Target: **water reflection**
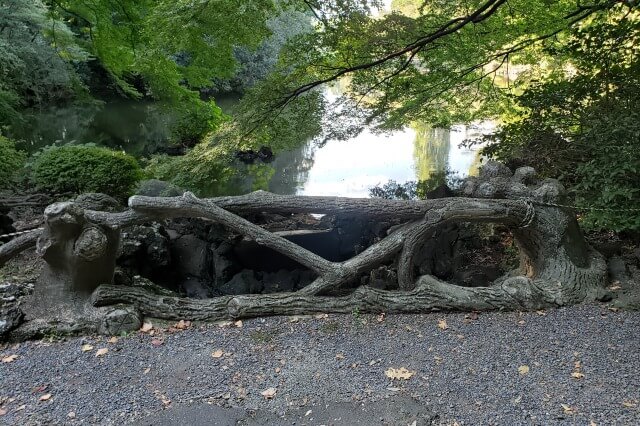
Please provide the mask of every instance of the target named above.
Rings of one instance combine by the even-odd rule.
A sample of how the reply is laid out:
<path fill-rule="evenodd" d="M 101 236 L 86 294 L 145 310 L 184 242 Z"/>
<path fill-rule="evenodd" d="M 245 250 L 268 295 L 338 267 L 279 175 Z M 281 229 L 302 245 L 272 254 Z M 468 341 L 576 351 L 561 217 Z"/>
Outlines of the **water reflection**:
<path fill-rule="evenodd" d="M 321 148 L 314 149 L 311 141 L 298 150 L 280 154 L 273 164 L 274 173 L 267 187 L 270 191 L 283 194 L 360 197 L 368 197 L 370 188 L 393 180 L 400 183 L 411 181 L 426 181 L 435 173 L 449 170 L 462 177 L 475 173 L 479 162 L 478 148 L 473 149 L 463 148 L 459 146 L 463 141 L 480 133 L 491 131 L 491 123 L 473 127 L 455 126 L 451 129 L 435 129 L 427 127 L 410 128 L 388 134 L 377 134 L 367 131 L 350 140 L 344 141 L 331 140 Z"/>
<path fill-rule="evenodd" d="M 10 137 L 21 142 L 21 148 L 30 152 L 34 152 L 41 148 L 56 143 L 60 144 L 71 143 L 91 143 L 125 151 L 136 156 L 147 155 L 166 145 L 171 135 L 170 128 L 174 121 L 172 115 L 158 103 L 124 100 L 112 101 L 105 104 L 96 102 L 59 108 L 53 108 L 41 111 L 34 111 L 25 122 L 12 125 Z"/>

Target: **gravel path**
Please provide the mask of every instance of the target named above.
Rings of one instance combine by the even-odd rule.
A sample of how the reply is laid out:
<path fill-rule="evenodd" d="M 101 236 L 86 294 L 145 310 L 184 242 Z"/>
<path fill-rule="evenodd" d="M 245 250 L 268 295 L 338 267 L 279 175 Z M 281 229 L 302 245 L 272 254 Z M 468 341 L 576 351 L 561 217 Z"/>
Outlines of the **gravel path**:
<path fill-rule="evenodd" d="M 54 342 L 45 340 L 0 348 L 0 358 L 13 361 L 0 363 L 0 415 L 1 424 L 121 424 L 188 410 L 205 404 L 271 413 L 277 417 L 293 410 L 304 412 L 331 403 L 377 405 L 402 397 L 436 415 L 434 424 L 457 425 L 497 424 L 640 425 L 640 312 L 612 312 L 601 306 L 582 306 L 537 313 L 486 313 L 477 317 L 461 314 L 395 315 L 384 318 L 371 315 L 332 315 L 321 317 L 257 319 L 243 322 L 242 327 L 210 325 L 172 332 L 156 330 L 153 336 L 139 332 L 109 344 L 105 338 L 86 337 Z M 404 367 L 415 374 L 407 380 L 392 380 L 385 376 L 385 370 Z M 260 393 L 272 387 L 277 391 L 271 400 Z M 315 424 L 312 415 L 299 424 Z M 94 349 L 83 353 L 82 345 L 90 344 Z M 107 348 L 105 355 L 96 356 L 98 349 Z M 417 417 L 417 425 L 424 424 L 426 417 Z M 211 356 L 220 349 L 223 354 L 217 358 Z"/>

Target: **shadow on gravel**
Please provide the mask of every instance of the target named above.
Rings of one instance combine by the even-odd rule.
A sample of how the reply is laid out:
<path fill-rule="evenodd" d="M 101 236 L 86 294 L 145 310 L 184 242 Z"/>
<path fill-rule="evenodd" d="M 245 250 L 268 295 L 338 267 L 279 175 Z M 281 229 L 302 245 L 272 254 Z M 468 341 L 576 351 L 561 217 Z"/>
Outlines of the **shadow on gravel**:
<path fill-rule="evenodd" d="M 156 413 L 134 424 L 136 426 L 178 426 L 199 425 L 222 426 L 284 426 L 309 424 L 342 426 L 359 425 L 365 426 L 378 425 L 399 425 L 416 426 L 431 425 L 438 417 L 425 407 L 413 399 L 404 397 L 393 397 L 385 400 L 363 404 L 339 403 L 333 403 L 303 407 L 299 409 L 288 411 L 284 417 L 264 410 L 249 412 L 236 408 L 224 408 L 207 404 L 185 404 L 173 406 L 169 409 Z"/>

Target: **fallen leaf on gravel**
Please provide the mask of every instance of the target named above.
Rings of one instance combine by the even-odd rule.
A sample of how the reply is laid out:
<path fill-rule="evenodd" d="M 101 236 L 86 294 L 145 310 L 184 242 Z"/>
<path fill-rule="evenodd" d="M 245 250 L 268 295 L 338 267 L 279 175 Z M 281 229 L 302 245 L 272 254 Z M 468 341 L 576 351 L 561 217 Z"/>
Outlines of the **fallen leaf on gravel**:
<path fill-rule="evenodd" d="M 576 379 L 581 379 L 585 377 L 583 373 L 576 371 L 571 374 L 572 377 Z"/>
<path fill-rule="evenodd" d="M 10 363 L 15 361 L 18 357 L 18 355 L 14 354 L 7 356 L 3 358 L 2 359 L 2 363 Z"/>
<path fill-rule="evenodd" d="M 578 361 L 574 361 L 574 368 L 576 369 L 580 369 L 581 367 L 581 361 L 577 360 Z"/>
<path fill-rule="evenodd" d="M 115 337 L 111 337 L 107 342 L 107 343 L 114 344 L 118 342 L 118 338 L 114 336 Z"/>
<path fill-rule="evenodd" d="M 239 321 L 234 322 L 234 326 L 238 328 L 242 328 L 243 326 L 243 321 L 241 320 L 237 320 Z"/>
<path fill-rule="evenodd" d="M 0 408 L 0 416 L 5 416 L 3 415 L 7 414 L 7 410 L 6 409 Z"/>
<path fill-rule="evenodd" d="M 42 385 L 35 387 L 32 391 L 32 393 L 44 392 L 47 388 L 47 385 Z"/>
<path fill-rule="evenodd" d="M 412 423 L 408 424 L 408 426 L 417 426 L 417 420 L 414 420 Z"/>
<path fill-rule="evenodd" d="M 76 417 L 76 413 L 72 411 L 68 413 L 67 416 L 68 418 L 72 419 Z"/>
<path fill-rule="evenodd" d="M 276 388 L 272 388 L 274 387 L 270 388 L 269 388 L 262 392 L 261 391 L 261 395 L 267 399 L 272 399 L 275 395 L 277 391 Z"/>
<path fill-rule="evenodd" d="M 566 404 L 561 404 L 562 407 L 565 414 L 573 414 L 575 413 L 575 409 Z"/>
<path fill-rule="evenodd" d="M 189 321 L 180 320 L 177 324 L 176 324 L 173 326 L 177 329 L 182 330 L 189 328 L 191 326 L 191 322 Z"/>
<path fill-rule="evenodd" d="M 42 395 L 39 399 L 39 401 L 46 401 L 50 399 L 51 399 L 52 395 L 51 393 L 46 393 L 48 394 Z"/>
<path fill-rule="evenodd" d="M 390 368 L 385 371 L 385 375 L 389 378 L 393 380 L 395 379 L 402 380 L 406 380 L 410 379 L 414 374 L 415 376 L 415 371 L 410 371 L 405 368 L 405 367 L 398 368 L 400 369 Z"/>
<path fill-rule="evenodd" d="M 143 374 L 147 374 L 149 373 L 151 369 L 150 368 L 146 368 L 143 372 Z"/>
<path fill-rule="evenodd" d="M 624 406 L 628 408 L 634 408 L 638 406 L 638 405 L 637 401 L 625 401 L 621 404 Z"/>
<path fill-rule="evenodd" d="M 378 315 L 376 319 L 378 323 L 379 322 L 383 322 L 385 320 L 386 314 L 384 313 L 382 313 Z"/>
<path fill-rule="evenodd" d="M 82 352 L 88 352 L 93 350 L 94 348 L 93 346 L 89 344 L 85 344 L 84 346 L 83 344 L 81 348 Z"/>
<path fill-rule="evenodd" d="M 335 358 L 338 359 L 343 359 L 345 358 L 344 354 L 340 353 L 336 354 Z"/>
<path fill-rule="evenodd" d="M 151 340 L 151 342 L 152 345 L 157 347 L 163 345 L 164 341 L 159 339 L 155 339 Z"/>
<path fill-rule="evenodd" d="M 517 324 L 522 325 L 526 324 L 525 323 L 525 321 L 523 320 L 521 320 L 517 322 Z"/>
<path fill-rule="evenodd" d="M 536 314 L 538 314 L 540 316 L 546 316 L 546 311 L 542 310 L 538 310 L 537 312 L 536 310 Z"/>
<path fill-rule="evenodd" d="M 279 373 L 281 372 L 281 368 L 280 367 L 276 367 L 275 369 L 275 373 Z"/>
<path fill-rule="evenodd" d="M 106 348 L 102 348 L 98 350 L 95 355 L 96 357 L 100 357 L 108 353 L 108 349 Z"/>
<path fill-rule="evenodd" d="M 440 319 L 442 320 L 439 320 L 437 325 L 441 330 L 445 330 L 448 329 L 448 325 L 445 319 Z"/>
<path fill-rule="evenodd" d="M 597 424 L 592 420 L 591 419 L 589 426 L 597 426 Z"/>
<path fill-rule="evenodd" d="M 153 328 L 153 326 L 151 323 L 145 322 L 140 329 L 141 332 L 146 333 L 150 332 Z"/>
<path fill-rule="evenodd" d="M 222 328 L 231 326 L 234 323 L 230 321 L 222 321 L 217 323 L 218 327 Z"/>
<path fill-rule="evenodd" d="M 529 366 L 525 365 L 521 365 L 523 366 L 518 367 L 518 371 L 521 375 L 525 375 L 528 374 L 530 369 Z"/>
<path fill-rule="evenodd" d="M 215 351 L 210 355 L 214 358 L 220 358 L 222 357 L 224 353 L 223 350 L 219 349 Z"/>
<path fill-rule="evenodd" d="M 394 387 L 390 387 L 386 388 L 386 389 L 393 392 L 397 392 L 401 390 L 400 388 Z"/>
<path fill-rule="evenodd" d="M 616 285 L 608 287 L 609 290 L 616 291 L 621 289 L 622 287 L 618 285 Z"/>
<path fill-rule="evenodd" d="M 324 313 L 325 314 L 316 314 L 314 317 L 317 319 L 324 319 L 328 318 L 328 314 Z"/>
<path fill-rule="evenodd" d="M 608 310 L 614 312 L 618 312 L 620 309 L 618 307 L 614 307 L 610 306 L 609 308 L 608 306 Z"/>

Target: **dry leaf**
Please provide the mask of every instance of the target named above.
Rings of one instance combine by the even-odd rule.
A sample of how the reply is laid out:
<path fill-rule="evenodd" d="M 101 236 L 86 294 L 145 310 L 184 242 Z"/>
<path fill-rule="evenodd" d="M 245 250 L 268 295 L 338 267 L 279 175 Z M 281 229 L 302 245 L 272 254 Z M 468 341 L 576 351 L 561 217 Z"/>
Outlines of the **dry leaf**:
<path fill-rule="evenodd" d="M 163 345 L 164 341 L 159 339 L 153 339 L 151 342 L 152 345 L 157 347 Z"/>
<path fill-rule="evenodd" d="M 7 410 L 2 408 L 0 408 L 0 416 L 3 416 L 7 414 Z"/>
<path fill-rule="evenodd" d="M 528 374 L 530 369 L 529 366 L 525 365 L 521 365 L 523 366 L 518 367 L 518 371 L 521 375 L 525 375 Z"/>
<path fill-rule="evenodd" d="M 237 320 L 239 321 L 234 322 L 234 326 L 238 328 L 242 328 L 243 327 L 243 323 L 242 320 Z"/>
<path fill-rule="evenodd" d="M 618 285 L 616 285 L 608 287 L 609 290 L 616 291 L 621 289 L 622 287 Z"/>
<path fill-rule="evenodd" d="M 52 395 L 51 393 L 46 393 L 48 394 L 43 395 L 38 399 L 41 401 L 46 401 L 50 399 L 51 399 Z"/>
<path fill-rule="evenodd" d="M 72 411 L 68 413 L 67 416 L 67 417 L 72 419 L 76 417 L 76 413 Z"/>
<path fill-rule="evenodd" d="M 564 413 L 569 414 L 574 414 L 575 412 L 575 410 L 573 408 L 566 404 L 561 404 L 561 405 L 563 409 Z"/>
<path fill-rule="evenodd" d="M 574 362 L 574 368 L 576 369 L 580 369 L 581 367 L 581 361 L 578 360 Z"/>
<path fill-rule="evenodd" d="M 543 310 L 540 310 L 536 311 L 536 315 L 537 314 L 540 316 L 546 316 L 546 312 Z"/>
<path fill-rule="evenodd" d="M 15 409 L 15 411 L 22 411 L 26 409 L 26 405 L 24 404 Z"/>
<path fill-rule="evenodd" d="M 471 312 L 466 315 L 465 314 L 465 319 L 472 320 L 478 320 L 479 317 L 478 312 L 472 311 L 474 312 Z"/>
<path fill-rule="evenodd" d="M 277 391 L 276 388 L 271 387 L 262 392 L 261 393 L 262 396 L 266 398 L 264 399 L 272 399 L 275 395 Z"/>
<path fill-rule="evenodd" d="M 581 379 L 585 377 L 584 374 L 578 371 L 576 371 L 572 373 L 571 376 L 576 379 Z"/>
<path fill-rule="evenodd" d="M 597 426 L 597 424 L 592 420 L 591 419 L 589 426 Z"/>
<path fill-rule="evenodd" d="M 153 328 L 153 325 L 150 323 L 144 322 L 140 330 L 141 332 L 146 333 L 150 332 Z"/>
<path fill-rule="evenodd" d="M 98 350 L 95 355 L 96 357 L 100 357 L 108 353 L 108 349 L 106 348 L 102 348 Z"/>
<path fill-rule="evenodd" d="M 336 354 L 335 358 L 338 359 L 343 359 L 345 358 L 344 354 L 340 353 Z"/>
<path fill-rule="evenodd" d="M 279 373 L 281 372 L 281 368 L 280 367 L 276 367 L 275 369 L 275 373 Z"/>
<path fill-rule="evenodd" d="M 406 380 L 410 379 L 414 374 L 415 376 L 415 371 L 410 371 L 405 368 L 405 367 L 398 368 L 400 369 L 390 368 L 385 371 L 385 375 L 389 378 L 393 380 L 395 379 L 402 380 Z"/>
<path fill-rule="evenodd" d="M 114 336 L 115 337 L 111 337 L 107 342 L 107 343 L 114 344 L 118 342 L 118 338 Z"/>
<path fill-rule="evenodd" d="M 631 401 L 625 401 L 621 404 L 624 406 L 628 408 L 634 408 L 638 406 L 637 402 Z"/>
<path fill-rule="evenodd" d="M 223 350 L 219 349 L 215 351 L 210 355 L 214 358 L 220 358 L 222 357 L 224 353 Z"/>
<path fill-rule="evenodd" d="M 517 324 L 522 325 L 526 324 L 525 323 L 525 321 L 523 320 L 521 320 L 517 322 Z"/>
<path fill-rule="evenodd" d="M 314 318 L 319 319 L 324 319 L 328 318 L 328 314 L 324 313 L 325 314 L 316 314 L 314 317 Z"/>
<path fill-rule="evenodd" d="M 386 314 L 384 313 L 382 313 L 378 315 L 376 319 L 378 323 L 379 322 L 383 322 L 385 320 Z"/>
<path fill-rule="evenodd" d="M 448 325 L 445 319 L 440 319 L 442 320 L 439 320 L 437 325 L 441 330 L 445 330 L 448 329 Z"/>
<path fill-rule="evenodd" d="M 81 348 L 82 352 L 88 352 L 93 350 L 94 348 L 93 346 L 89 344 L 85 344 L 84 346 L 83 344 Z"/>
<path fill-rule="evenodd" d="M 3 358 L 2 359 L 2 363 L 10 363 L 15 361 L 18 357 L 18 355 L 14 354 L 7 356 Z"/>
<path fill-rule="evenodd" d="M 147 374 L 149 373 L 151 369 L 150 368 L 146 368 L 143 372 L 143 374 Z"/>
<path fill-rule="evenodd" d="M 189 321 L 180 320 L 177 324 L 174 325 L 175 328 L 181 330 L 183 330 L 189 328 L 191 324 L 191 322 Z"/>

